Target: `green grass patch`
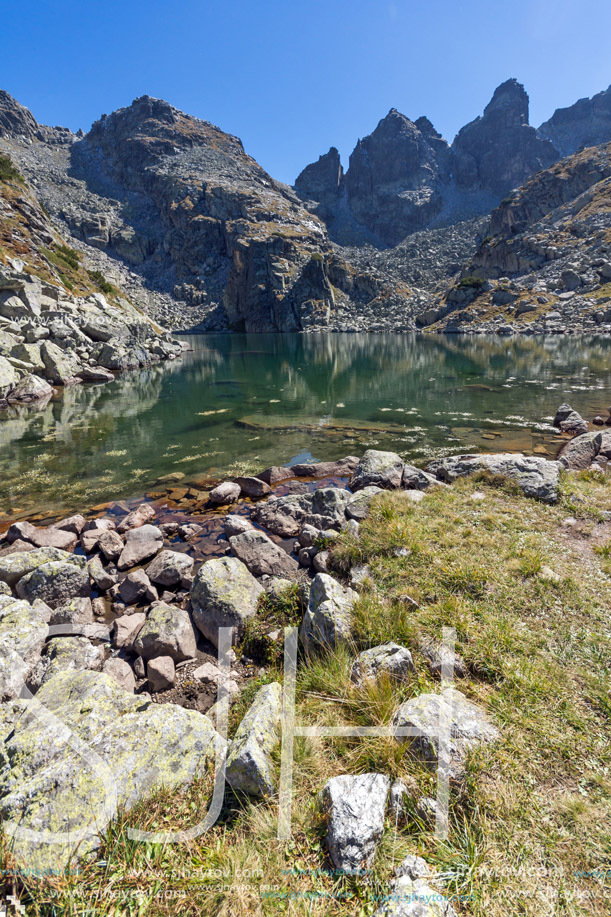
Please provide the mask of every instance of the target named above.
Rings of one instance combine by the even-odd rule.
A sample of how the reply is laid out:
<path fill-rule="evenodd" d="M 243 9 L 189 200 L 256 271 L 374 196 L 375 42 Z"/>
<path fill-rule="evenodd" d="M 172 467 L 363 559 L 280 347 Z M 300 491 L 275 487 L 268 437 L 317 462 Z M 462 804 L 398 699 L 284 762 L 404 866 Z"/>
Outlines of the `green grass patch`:
<path fill-rule="evenodd" d="M 26 183 L 24 177 L 14 165 L 11 159 L 7 155 L 0 154 L 0 181 L 7 182 L 16 182 L 22 184 Z"/>

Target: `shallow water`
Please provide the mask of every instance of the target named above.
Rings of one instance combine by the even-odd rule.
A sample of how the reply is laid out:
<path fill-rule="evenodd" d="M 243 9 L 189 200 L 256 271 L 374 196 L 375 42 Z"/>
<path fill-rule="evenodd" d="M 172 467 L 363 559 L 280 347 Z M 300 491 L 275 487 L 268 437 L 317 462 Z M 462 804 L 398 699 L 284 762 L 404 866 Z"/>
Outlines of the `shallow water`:
<path fill-rule="evenodd" d="M 557 406 L 566 399 L 588 419 L 611 404 L 611 340 L 603 338 L 563 337 L 489 337 L 321 334 L 317 335 L 214 335 L 186 337 L 192 349 L 180 361 L 126 374 L 105 385 L 83 385 L 68 389 L 45 407 L 9 410 L 0 423 L 0 509 L 3 515 L 22 516 L 44 509 L 63 512 L 144 493 L 161 476 L 174 472 L 185 473 L 185 480 L 235 473 L 250 462 L 258 468 L 312 458 L 323 460 L 360 453 L 367 447 L 391 449 L 415 461 L 442 452 L 544 449 L 553 458 L 561 441 L 549 424 Z"/>

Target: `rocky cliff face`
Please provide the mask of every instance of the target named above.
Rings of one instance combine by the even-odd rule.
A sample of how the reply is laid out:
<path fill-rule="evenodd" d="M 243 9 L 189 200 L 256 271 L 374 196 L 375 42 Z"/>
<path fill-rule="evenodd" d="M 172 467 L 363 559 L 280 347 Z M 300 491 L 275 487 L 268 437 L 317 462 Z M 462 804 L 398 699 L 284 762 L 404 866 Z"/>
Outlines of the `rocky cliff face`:
<path fill-rule="evenodd" d="M 535 128 L 529 125 L 529 98 L 523 86 L 513 79 L 507 81 L 498 87 L 482 115 L 461 129 L 452 144 L 454 178 L 458 188 L 487 190 L 500 197 L 518 185 L 535 172 L 550 165 L 558 159 L 558 153 L 549 141 L 541 138 Z"/>
<path fill-rule="evenodd" d="M 567 156 L 583 148 L 604 143 L 611 139 L 611 85 L 607 90 L 597 94 L 590 99 L 585 98 L 566 108 L 558 109 L 549 120 L 543 123 L 538 130 L 539 135 L 550 141 L 562 156 Z"/>
<path fill-rule="evenodd" d="M 530 332 L 611 331 L 611 143 L 584 149 L 538 173 L 506 199 L 493 213 L 490 220 L 489 232 L 463 270 L 461 279 L 450 288 L 433 309 L 426 310 L 418 319 L 419 324 L 438 330 L 465 331 L 526 331 Z"/>
<path fill-rule="evenodd" d="M 365 228 L 384 244 L 395 246 L 411 233 L 450 225 L 489 213 L 503 197 L 534 174 L 583 146 L 611 140 L 611 90 L 558 112 L 538 130 L 529 125 L 529 98 L 523 86 L 513 78 L 497 87 L 482 115 L 462 128 L 450 147 L 425 117 L 413 121 L 393 109 L 378 125 L 373 133 L 357 143 L 345 176 L 346 200 L 340 194 L 335 205 L 326 198 L 324 211 L 318 211 L 328 224 L 332 237 L 341 244 L 352 244 L 346 231 L 346 218 L 338 219 L 342 206 L 348 209 L 354 223 Z M 321 189 L 313 182 L 306 193 L 316 201 L 322 200 Z M 315 164 L 301 172 L 300 179 L 319 166 Z"/>
<path fill-rule="evenodd" d="M 0 419 L 4 421 L 10 412 L 29 402 L 47 402 L 53 395 L 53 385 L 70 385 L 82 382 L 101 383 L 114 380 L 114 371 L 129 369 L 176 357 L 183 351 L 181 345 L 148 319 L 116 288 L 99 273 L 83 266 L 78 251 L 71 248 L 57 232 L 29 186 L 8 157 L 0 155 Z"/>
<path fill-rule="evenodd" d="M 43 139 L 23 143 L 22 134 L 8 133 L 5 140 L 26 173 L 36 182 L 40 197 L 53 216 L 64 224 L 90 259 L 102 253 L 131 285 L 129 293 L 162 320 L 181 327 L 199 326 L 206 330 L 293 331 L 332 324 L 336 308 L 349 306 L 356 285 L 350 271 L 330 246 L 324 222 L 307 210 L 293 190 L 274 181 L 244 150 L 240 140 L 203 121 L 190 117 L 162 101 L 145 96 L 96 122 L 88 134 L 59 149 Z M 358 302 L 368 286 L 368 300 L 408 303 L 410 292 L 373 279 L 359 285 Z M 322 171 L 333 172 L 331 154 Z"/>
<path fill-rule="evenodd" d="M 337 204 L 344 185 L 344 175 L 339 152 L 335 147 L 331 147 L 328 153 L 321 155 L 316 163 L 309 164 L 300 174 L 295 181 L 295 188 L 302 199 L 315 201 L 322 206 L 318 213 L 324 218 L 330 216 Z"/>
<path fill-rule="evenodd" d="M 420 126 L 392 108 L 385 118 L 381 120 L 373 133 L 359 142 L 351 155 L 345 182 L 350 209 L 357 222 L 361 223 L 387 244 L 395 245 L 410 232 L 429 225 L 442 209 L 443 201 L 440 186 L 450 178 L 450 150 L 427 119 L 420 119 Z"/>

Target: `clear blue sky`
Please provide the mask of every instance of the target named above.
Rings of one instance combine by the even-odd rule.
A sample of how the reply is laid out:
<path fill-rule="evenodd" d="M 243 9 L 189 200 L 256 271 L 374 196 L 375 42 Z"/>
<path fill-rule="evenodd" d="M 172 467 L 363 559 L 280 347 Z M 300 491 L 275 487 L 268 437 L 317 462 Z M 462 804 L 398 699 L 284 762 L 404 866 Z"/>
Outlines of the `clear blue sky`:
<path fill-rule="evenodd" d="M 369 133 L 392 106 L 414 119 L 425 113 L 450 141 L 460 126 L 480 113 L 498 84 L 511 76 L 524 83 L 531 97 L 531 123 L 538 124 L 558 108 L 608 87 L 611 82 L 611 0 L 284 0 L 20 0 L 6 3 L 1 16 L 0 86 L 30 108 L 40 122 L 86 129 L 100 114 L 125 105 L 141 94 L 153 94 L 242 138 L 245 148 L 275 177 L 292 183 L 300 169 L 334 144 L 339 148 L 345 165 L 358 137 Z"/>

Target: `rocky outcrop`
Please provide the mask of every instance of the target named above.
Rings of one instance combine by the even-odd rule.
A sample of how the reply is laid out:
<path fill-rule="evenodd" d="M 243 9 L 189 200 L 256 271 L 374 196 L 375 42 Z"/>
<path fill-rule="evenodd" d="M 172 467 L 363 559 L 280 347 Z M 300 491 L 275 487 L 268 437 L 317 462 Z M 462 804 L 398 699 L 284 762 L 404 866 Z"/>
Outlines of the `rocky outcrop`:
<path fill-rule="evenodd" d="M 535 498 L 547 503 L 556 503 L 558 499 L 558 489 L 561 466 L 559 462 L 551 461 L 535 456 L 527 456 L 517 453 L 481 455 L 476 454 L 453 456 L 436 460 L 427 465 L 427 470 L 446 483 L 451 483 L 458 478 L 484 472 L 494 477 L 504 478 L 513 483 L 527 496 Z"/>
<path fill-rule="evenodd" d="M 343 189 L 343 168 L 341 164 L 339 152 L 335 147 L 331 147 L 328 153 L 320 156 L 317 162 L 309 165 L 300 173 L 295 182 L 295 188 L 299 195 L 306 200 L 312 199 L 322 205 L 322 209 L 318 212 L 322 216 L 328 216 L 337 205 L 340 194 Z"/>
<path fill-rule="evenodd" d="M 539 135 L 552 143 L 563 157 L 572 154 L 583 148 L 605 143 L 611 140 L 611 86 L 590 98 L 581 99 L 569 107 L 557 109 L 549 120 L 543 123 L 538 130 Z"/>
<path fill-rule="evenodd" d="M 428 226 L 441 211 L 443 204 L 441 185 L 450 178 L 450 148 L 425 118 L 415 123 L 395 109 L 391 109 L 387 116 L 381 120 L 372 134 L 359 141 L 351 156 L 345 181 L 349 205 L 355 220 L 365 226 L 386 244 L 395 245 L 411 232 Z"/>
<path fill-rule="evenodd" d="M 482 116 L 463 127 L 457 135 L 452 146 L 453 158 L 453 171 L 458 189 L 482 190 L 489 191 L 500 197 L 538 171 L 551 165 L 558 157 L 558 152 L 550 142 L 539 137 L 535 128 L 529 126 L 529 99 L 524 87 L 513 78 L 500 85 L 495 91 Z"/>
<path fill-rule="evenodd" d="M 94 264 L 109 264 L 130 284 L 132 296 L 148 310 L 153 305 L 159 320 L 184 327 L 200 324 L 205 330 L 294 331 L 326 325 L 337 303 L 345 304 L 362 295 L 367 284 L 355 285 L 349 266 L 331 249 L 324 224 L 303 206 L 297 193 L 273 180 L 244 150 L 241 141 L 205 121 L 188 116 L 163 101 L 143 95 L 128 106 L 98 120 L 84 138 L 73 136 L 70 143 L 59 151 L 44 140 L 32 144 L 14 131 L 0 147 L 9 150 L 27 177 L 35 178 L 44 205 Z M 409 293 L 370 276 L 366 298 L 409 297 Z"/>
<path fill-rule="evenodd" d="M 584 331 L 608 331 L 611 326 L 608 285 L 611 278 L 611 247 L 608 240 L 611 229 L 611 142 L 575 154 L 538 173 L 507 197 L 491 215 L 489 235 L 483 239 L 473 256 L 463 269 L 461 279 L 449 289 L 427 319 L 426 313 L 416 320 L 436 331 L 526 331 L 530 333 Z"/>
<path fill-rule="evenodd" d="M 100 845 L 100 834 L 119 808 L 130 808 L 158 787 L 180 787 L 207 771 L 214 760 L 216 746 L 222 742 L 208 719 L 201 714 L 169 704 L 157 705 L 120 689 L 108 675 L 92 671 L 76 672 L 64 670 L 45 682 L 36 697 L 36 712 L 29 716 L 29 703 L 19 700 L 12 710 L 5 710 L 2 724 L 3 756 L 7 764 L 2 773 L 0 806 L 10 849 L 20 862 L 37 871 L 62 869 L 70 863 L 77 849 L 80 856 Z"/>

